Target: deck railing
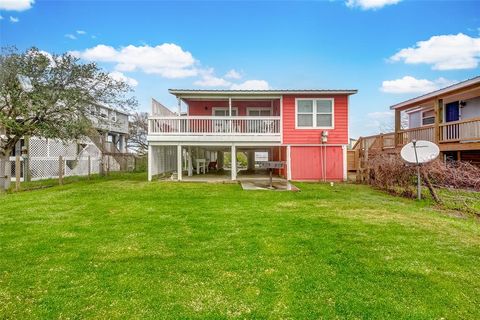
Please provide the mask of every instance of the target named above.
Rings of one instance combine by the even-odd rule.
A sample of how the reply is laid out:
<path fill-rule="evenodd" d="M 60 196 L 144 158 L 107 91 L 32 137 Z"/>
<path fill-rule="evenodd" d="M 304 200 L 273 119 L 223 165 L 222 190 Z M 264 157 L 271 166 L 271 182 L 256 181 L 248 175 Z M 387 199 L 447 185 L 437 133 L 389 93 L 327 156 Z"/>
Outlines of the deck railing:
<path fill-rule="evenodd" d="M 473 119 L 460 120 L 462 121 L 449 122 L 440 124 L 440 142 L 459 142 L 480 141 L 480 118 L 471 118 Z"/>
<path fill-rule="evenodd" d="M 435 126 L 432 125 L 415 128 L 402 130 L 396 133 L 389 133 L 365 137 L 361 137 L 353 149 L 360 149 L 381 150 L 398 147 L 401 147 L 413 140 L 425 140 L 435 142 Z M 439 144 L 450 143 L 459 143 L 476 142 L 480 141 L 480 118 L 473 118 L 464 120 L 439 124 L 438 142 Z"/>
<path fill-rule="evenodd" d="M 280 117 L 254 117 L 250 116 L 222 117 L 208 116 L 156 117 L 154 116 L 149 118 L 148 123 L 149 124 L 148 131 L 149 135 L 226 135 L 265 135 L 280 134 Z"/>
<path fill-rule="evenodd" d="M 434 141 L 435 137 L 435 130 L 434 125 L 429 125 L 431 126 L 427 126 L 403 130 L 397 133 L 397 144 L 402 146 L 408 143 L 413 140 L 421 140 Z"/>

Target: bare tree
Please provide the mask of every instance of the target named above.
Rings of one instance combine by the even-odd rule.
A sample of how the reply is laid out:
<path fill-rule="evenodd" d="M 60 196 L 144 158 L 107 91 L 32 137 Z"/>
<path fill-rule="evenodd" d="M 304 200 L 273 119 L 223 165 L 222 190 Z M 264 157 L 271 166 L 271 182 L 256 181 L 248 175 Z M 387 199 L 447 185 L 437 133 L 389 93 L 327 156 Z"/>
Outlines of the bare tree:
<path fill-rule="evenodd" d="M 129 135 L 127 145 L 128 149 L 135 151 L 139 155 L 143 155 L 147 154 L 148 148 L 147 140 L 148 128 L 148 113 L 144 112 L 135 112 L 131 117 L 129 128 Z"/>

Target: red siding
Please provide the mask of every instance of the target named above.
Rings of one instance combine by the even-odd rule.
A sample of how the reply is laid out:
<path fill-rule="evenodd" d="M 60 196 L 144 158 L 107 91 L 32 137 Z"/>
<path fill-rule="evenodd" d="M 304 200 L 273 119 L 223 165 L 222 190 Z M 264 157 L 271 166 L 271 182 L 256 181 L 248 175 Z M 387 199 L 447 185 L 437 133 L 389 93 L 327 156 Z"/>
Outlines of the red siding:
<path fill-rule="evenodd" d="M 212 101 L 187 101 L 189 108 L 189 116 L 212 116 L 213 112 L 212 108 L 216 107 L 228 108 L 229 106 L 228 101 L 221 101 L 216 100 Z M 247 108 L 253 107 L 266 108 L 270 108 L 272 105 L 272 101 L 237 101 L 233 100 L 232 103 L 232 108 L 238 108 L 238 116 L 247 116 Z M 279 100 L 273 100 L 273 108 L 272 116 L 279 116 Z"/>
<path fill-rule="evenodd" d="M 283 95 L 283 144 L 317 144 L 321 143 L 321 133 L 324 129 L 295 129 L 295 98 L 334 98 L 334 129 L 325 129 L 329 131 L 328 144 L 348 144 L 348 96 L 344 95 L 328 96 L 318 96 L 304 95 L 300 96 L 292 95 Z"/>
<path fill-rule="evenodd" d="M 324 149 L 318 146 L 314 147 L 313 146 L 307 147 L 295 147 L 291 146 L 291 158 L 292 180 L 319 180 L 323 179 L 322 168 Z M 330 181 L 333 180 L 343 180 L 343 152 L 342 147 L 326 147 L 327 152 L 326 161 L 327 166 L 326 175 L 326 179 Z"/>

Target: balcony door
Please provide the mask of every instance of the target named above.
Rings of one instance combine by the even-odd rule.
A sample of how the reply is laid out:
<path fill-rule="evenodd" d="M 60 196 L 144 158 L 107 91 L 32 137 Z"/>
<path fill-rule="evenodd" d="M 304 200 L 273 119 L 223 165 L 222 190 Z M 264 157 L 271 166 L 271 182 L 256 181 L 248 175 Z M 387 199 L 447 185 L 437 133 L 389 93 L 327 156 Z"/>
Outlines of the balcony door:
<path fill-rule="evenodd" d="M 262 120 L 249 120 L 247 128 L 250 133 L 273 133 L 275 129 L 275 124 L 273 120 Z M 251 108 L 247 108 L 247 115 L 253 117 L 268 117 L 272 116 L 272 108 L 257 108 L 253 107 Z"/>
<path fill-rule="evenodd" d="M 446 104 L 445 117 L 445 122 L 447 122 L 458 121 L 460 116 L 459 109 L 459 102 L 457 101 L 455 102 L 454 102 Z"/>
<path fill-rule="evenodd" d="M 227 133 L 233 131 L 237 131 L 237 127 L 236 123 L 230 123 L 230 120 L 220 119 L 213 119 L 213 128 L 214 132 L 219 133 Z M 229 108 L 227 107 L 216 107 L 212 108 L 212 113 L 214 117 L 228 117 L 229 115 Z M 238 112 L 238 108 L 232 108 L 232 116 L 237 116 Z"/>
<path fill-rule="evenodd" d="M 271 113 L 271 109 L 269 108 L 247 108 L 247 112 L 248 116 L 255 116 L 268 117 L 272 115 Z"/>
<path fill-rule="evenodd" d="M 229 108 L 220 107 L 218 108 L 213 108 L 212 110 L 213 116 L 215 116 L 224 117 L 229 116 Z M 237 112 L 238 112 L 237 108 L 232 108 L 232 116 L 237 116 Z"/>
<path fill-rule="evenodd" d="M 459 103 L 457 100 L 456 102 L 448 103 L 445 106 L 445 122 L 452 122 L 460 120 Z M 460 137 L 460 127 L 457 123 L 456 125 L 449 126 L 447 127 L 443 127 L 444 132 L 443 133 L 444 137 L 449 140 L 458 140 Z"/>

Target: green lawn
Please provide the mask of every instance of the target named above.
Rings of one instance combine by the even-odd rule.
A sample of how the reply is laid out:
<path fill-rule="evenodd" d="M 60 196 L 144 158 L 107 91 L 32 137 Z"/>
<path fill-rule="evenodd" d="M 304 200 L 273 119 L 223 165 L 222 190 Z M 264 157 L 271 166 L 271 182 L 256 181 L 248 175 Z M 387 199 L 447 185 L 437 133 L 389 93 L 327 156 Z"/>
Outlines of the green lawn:
<path fill-rule="evenodd" d="M 297 184 L 303 191 L 296 193 L 257 191 L 242 191 L 239 185 L 159 182 L 147 183 L 143 174 L 134 174 L 104 179 L 98 178 L 40 190 L 0 195 L 0 318 L 20 319 L 25 318 L 264 318 L 473 319 L 480 319 L 480 223 L 474 218 L 461 218 L 436 210 L 428 203 L 393 197 L 360 185 Z"/>

